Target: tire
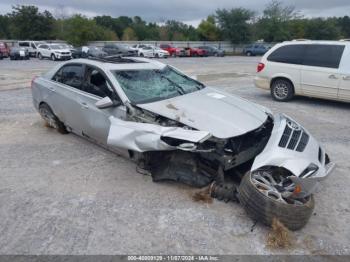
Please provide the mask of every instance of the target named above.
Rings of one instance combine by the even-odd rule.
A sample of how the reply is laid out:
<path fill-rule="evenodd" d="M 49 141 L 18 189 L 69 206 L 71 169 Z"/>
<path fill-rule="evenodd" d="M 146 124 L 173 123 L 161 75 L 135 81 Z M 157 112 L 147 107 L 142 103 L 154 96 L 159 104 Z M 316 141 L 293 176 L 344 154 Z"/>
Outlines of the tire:
<path fill-rule="evenodd" d="M 43 58 L 41 53 L 38 53 L 38 56 L 39 60 L 42 60 Z"/>
<path fill-rule="evenodd" d="M 292 83 L 289 80 L 285 79 L 277 79 L 273 81 L 271 85 L 271 95 L 273 99 L 277 101 L 282 102 L 290 101 L 294 96 L 294 87 Z"/>
<path fill-rule="evenodd" d="M 159 58 L 159 54 L 157 52 L 155 55 L 155 58 Z"/>
<path fill-rule="evenodd" d="M 249 50 L 247 53 L 246 51 L 246 56 L 252 56 L 252 54 Z"/>
<path fill-rule="evenodd" d="M 58 132 L 62 134 L 67 134 L 68 132 L 64 124 L 58 118 L 53 112 L 49 105 L 45 103 L 42 103 L 39 107 L 39 112 L 41 116 L 47 124 L 47 126 L 57 129 Z"/>
<path fill-rule="evenodd" d="M 51 54 L 51 59 L 52 61 L 56 61 L 56 56 L 53 54 Z"/>
<path fill-rule="evenodd" d="M 310 196 L 305 203 L 301 205 L 282 203 L 260 192 L 251 181 L 251 174 L 249 171 L 243 178 L 239 187 L 238 192 L 239 201 L 247 212 L 253 219 L 266 225 L 271 226 L 273 218 L 277 218 L 281 222 L 290 230 L 298 230 L 305 226 L 313 213 L 314 205 L 315 205 L 313 196 Z M 257 172 L 262 172 L 258 170 Z"/>

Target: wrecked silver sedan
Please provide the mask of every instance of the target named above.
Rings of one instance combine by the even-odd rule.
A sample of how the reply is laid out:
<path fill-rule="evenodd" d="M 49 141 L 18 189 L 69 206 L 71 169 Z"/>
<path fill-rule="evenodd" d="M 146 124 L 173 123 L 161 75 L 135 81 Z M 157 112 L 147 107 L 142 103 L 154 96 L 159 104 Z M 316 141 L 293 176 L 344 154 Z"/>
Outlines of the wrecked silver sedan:
<path fill-rule="evenodd" d="M 42 76 L 33 79 L 32 88 L 34 106 L 49 126 L 56 128 L 61 133 L 72 132 L 112 149 L 124 153 L 130 158 L 137 162 L 138 170 L 150 173 L 154 181 L 170 180 L 184 183 L 196 187 L 208 187 L 211 196 L 227 201 L 238 200 L 253 218 L 268 225 L 276 218 L 293 230 L 303 227 L 309 219 L 314 207 L 313 193 L 318 183 L 328 175 L 334 167 L 325 151 L 311 135 L 308 131 L 288 116 L 281 114 L 274 115 L 266 108 L 205 85 L 174 68 L 156 61 L 139 58 L 106 57 L 102 59 L 80 59 L 63 63 Z"/>

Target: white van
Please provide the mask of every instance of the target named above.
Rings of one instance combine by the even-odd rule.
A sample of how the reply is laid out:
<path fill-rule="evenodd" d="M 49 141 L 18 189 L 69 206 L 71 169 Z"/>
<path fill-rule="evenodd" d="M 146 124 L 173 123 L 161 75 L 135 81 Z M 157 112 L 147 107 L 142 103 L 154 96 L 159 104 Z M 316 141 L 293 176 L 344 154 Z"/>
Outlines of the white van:
<path fill-rule="evenodd" d="M 304 41 L 296 41 L 284 42 L 276 45 L 264 55 L 258 65 L 256 78 L 254 82 L 257 87 L 270 90 L 272 97 L 278 101 L 287 101 L 293 98 L 294 95 L 298 95 L 336 100 L 350 102 L 350 41 L 316 41 L 306 40 Z"/>
<path fill-rule="evenodd" d="M 28 50 L 29 55 L 35 57 L 37 56 L 37 49 L 39 45 L 47 43 L 43 41 L 18 41 L 18 46 L 21 47 L 26 48 L 24 49 Z"/>

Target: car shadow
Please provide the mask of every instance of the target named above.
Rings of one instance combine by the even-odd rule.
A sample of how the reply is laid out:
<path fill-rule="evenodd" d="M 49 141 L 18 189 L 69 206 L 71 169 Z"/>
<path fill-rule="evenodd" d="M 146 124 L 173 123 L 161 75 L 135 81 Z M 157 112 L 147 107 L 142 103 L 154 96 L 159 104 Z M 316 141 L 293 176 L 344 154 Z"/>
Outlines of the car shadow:
<path fill-rule="evenodd" d="M 350 109 L 350 104 L 349 102 L 337 101 L 324 99 L 318 98 L 308 97 L 300 96 L 296 96 L 290 102 L 290 103 L 297 102 L 298 104 L 309 105 L 319 106 L 323 106 L 341 109 Z"/>

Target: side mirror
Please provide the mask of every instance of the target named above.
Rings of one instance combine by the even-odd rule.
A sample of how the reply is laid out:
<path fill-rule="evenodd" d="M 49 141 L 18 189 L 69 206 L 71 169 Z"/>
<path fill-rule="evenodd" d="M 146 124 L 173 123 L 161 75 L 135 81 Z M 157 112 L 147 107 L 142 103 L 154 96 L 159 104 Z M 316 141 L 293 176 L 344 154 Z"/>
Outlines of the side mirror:
<path fill-rule="evenodd" d="M 111 107 L 115 105 L 112 100 L 108 97 L 106 96 L 95 103 L 96 107 L 100 109 L 103 109 Z"/>

